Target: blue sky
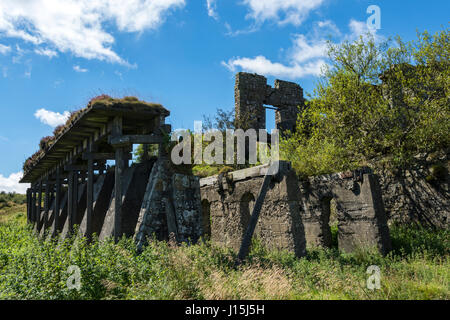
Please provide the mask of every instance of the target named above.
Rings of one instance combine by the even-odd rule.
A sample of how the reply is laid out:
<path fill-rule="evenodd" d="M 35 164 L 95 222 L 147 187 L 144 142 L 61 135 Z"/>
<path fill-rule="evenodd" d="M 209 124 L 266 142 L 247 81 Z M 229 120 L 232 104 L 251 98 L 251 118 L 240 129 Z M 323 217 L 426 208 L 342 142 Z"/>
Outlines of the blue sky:
<path fill-rule="evenodd" d="M 142 99 L 161 103 L 172 112 L 168 122 L 175 128 L 192 128 L 195 120 L 202 120 L 203 115 L 214 114 L 216 108 L 232 108 L 234 104 L 234 73 L 242 70 L 266 75 L 270 85 L 277 78 L 298 82 L 307 93 L 312 91 L 321 66 L 325 62 L 324 41 L 330 37 L 335 43 L 354 39 L 360 34 L 367 31 L 368 7 L 376 4 L 381 10 L 381 29 L 373 31 L 379 39 L 399 35 L 406 40 L 415 40 L 417 30 L 438 31 L 449 23 L 450 2 L 446 0 L 417 1 L 314 0 L 30 0 L 0 0 L 0 147 L 3 151 L 0 160 L 0 190 L 22 192 L 26 186 L 18 186 L 23 161 L 37 149 L 40 138 L 51 134 L 54 126 L 62 122 L 69 111 L 84 107 L 91 97 L 104 93 L 116 96 L 135 95 Z M 269 115 L 269 128 L 273 121 L 273 115 Z"/>

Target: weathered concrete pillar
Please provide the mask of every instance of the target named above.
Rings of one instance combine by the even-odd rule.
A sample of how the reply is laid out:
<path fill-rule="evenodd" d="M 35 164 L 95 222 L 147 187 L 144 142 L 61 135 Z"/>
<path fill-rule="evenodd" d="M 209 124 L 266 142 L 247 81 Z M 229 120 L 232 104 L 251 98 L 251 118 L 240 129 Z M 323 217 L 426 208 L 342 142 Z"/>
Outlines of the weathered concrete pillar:
<path fill-rule="evenodd" d="M 362 183 L 354 189 L 346 188 L 341 188 L 336 191 L 338 206 L 338 218 L 339 222 L 338 227 L 338 238 L 339 248 L 346 252 L 351 252 L 358 248 L 368 248 L 373 247 L 377 248 L 381 253 L 386 254 L 391 250 L 391 244 L 389 230 L 387 225 L 387 221 L 381 196 L 381 191 L 375 175 L 371 174 L 364 174 Z M 353 196 L 356 192 L 358 197 Z"/>
<path fill-rule="evenodd" d="M 354 171 L 313 177 L 309 178 L 308 182 L 303 182 L 301 190 L 303 197 L 303 218 L 308 247 L 327 247 L 331 245 L 329 220 L 330 216 L 330 200 L 335 199 L 338 222 L 338 244 L 340 251 L 351 252 L 359 248 L 365 248 L 374 247 L 384 254 L 390 250 L 390 238 L 381 195 L 381 190 L 376 180 L 376 176 L 363 169 Z"/>
<path fill-rule="evenodd" d="M 264 165 L 228 173 L 228 178 L 221 182 L 217 176 L 201 179 L 200 181 L 201 197 L 203 201 L 208 201 L 211 214 L 211 241 L 238 250 L 241 243 L 243 234 L 247 227 L 253 203 L 257 198 L 257 192 L 261 186 L 269 165 Z M 273 177 L 261 208 L 261 212 L 255 230 L 255 236 L 267 247 L 272 249 L 293 251 L 298 257 L 304 256 L 306 252 L 305 234 L 301 214 L 301 199 L 296 175 L 287 162 L 280 161 L 280 173 Z"/>

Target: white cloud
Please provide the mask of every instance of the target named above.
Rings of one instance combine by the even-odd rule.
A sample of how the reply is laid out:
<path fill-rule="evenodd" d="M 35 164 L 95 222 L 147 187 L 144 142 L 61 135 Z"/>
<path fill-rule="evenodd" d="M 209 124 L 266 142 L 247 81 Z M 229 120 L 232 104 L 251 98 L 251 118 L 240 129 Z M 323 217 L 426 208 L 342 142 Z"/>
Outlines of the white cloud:
<path fill-rule="evenodd" d="M 70 112 L 66 111 L 62 114 L 57 112 L 49 111 L 43 108 L 41 108 L 35 112 L 34 116 L 38 119 L 43 123 L 53 127 L 64 124 L 70 116 Z"/>
<path fill-rule="evenodd" d="M 78 57 L 89 59 L 94 59 L 127 65 L 129 64 L 113 50 L 114 38 L 106 29 L 106 25 L 116 25 L 119 31 L 126 32 L 142 32 L 146 30 L 157 28 L 163 23 L 165 16 L 173 9 L 185 6 L 185 0 L 45 0 L 21 1 L 13 0 L 0 0 L 0 33 L 5 37 L 21 39 L 38 47 L 42 45 L 48 45 L 60 52 L 64 53 L 69 52 Z"/>
<path fill-rule="evenodd" d="M 7 45 L 0 44 L 0 54 L 6 54 L 10 52 L 11 51 L 11 47 L 9 46 L 5 46 Z"/>
<path fill-rule="evenodd" d="M 59 54 L 55 51 L 47 48 L 47 49 L 42 48 L 38 48 L 33 51 L 36 53 L 36 54 L 46 56 L 50 58 L 57 57 L 58 55 Z"/>
<path fill-rule="evenodd" d="M 322 33 L 322 34 L 328 31 L 330 33 L 334 36 L 341 36 L 341 32 L 334 22 L 333 22 L 330 20 L 326 20 L 324 21 L 319 21 L 318 20 L 317 25 L 319 29 L 320 30 L 316 30 L 316 33 Z"/>
<path fill-rule="evenodd" d="M 329 20 L 317 22 L 306 36 L 301 34 L 295 35 L 293 39 L 293 44 L 291 48 L 287 50 L 286 63 L 274 62 L 267 58 L 263 55 L 259 55 L 253 58 L 246 57 L 242 57 L 233 58 L 222 64 L 232 72 L 236 72 L 240 70 L 257 73 L 262 75 L 280 77 L 290 79 L 296 79 L 308 76 L 319 76 L 327 60 L 327 48 L 326 33 L 331 33 L 334 43 L 340 43 L 345 40 L 350 41 L 355 41 L 361 36 L 365 37 L 368 33 L 372 34 L 376 42 L 384 40 L 383 36 L 377 34 L 377 30 L 368 27 L 366 23 L 364 22 L 351 19 L 348 25 L 350 33 L 343 35 L 335 24 Z"/>
<path fill-rule="evenodd" d="M 272 76 L 290 79 L 295 79 L 304 77 L 310 75 L 319 75 L 323 66 L 325 65 L 325 61 L 321 59 L 308 62 L 302 65 L 297 63 L 293 63 L 289 65 L 285 65 L 280 63 L 275 63 L 262 56 L 258 56 L 254 58 L 238 58 L 232 59 L 227 62 L 222 62 L 222 64 L 228 68 L 231 72 L 236 72 L 239 68 L 248 72 L 261 74 L 268 76 Z"/>
<path fill-rule="evenodd" d="M 309 42 L 305 35 L 300 34 L 296 36 L 294 42 L 294 46 L 292 50 L 292 58 L 295 62 L 302 63 L 309 60 L 313 59 L 322 58 L 326 57 L 327 51 L 327 45 L 326 41 L 322 39 L 320 40 L 310 40 Z"/>
<path fill-rule="evenodd" d="M 364 39 L 369 34 L 371 34 L 374 38 L 375 42 L 383 41 L 384 37 L 378 34 L 377 35 L 377 30 L 372 28 L 369 28 L 366 22 L 364 21 L 359 21 L 352 19 L 351 19 L 349 23 L 349 26 L 351 33 L 345 37 L 347 40 L 352 41 L 357 40 L 361 35 Z"/>
<path fill-rule="evenodd" d="M 206 0 L 207 7 L 208 13 L 209 16 L 217 20 L 219 17 L 217 11 L 217 0 Z"/>
<path fill-rule="evenodd" d="M 288 64 L 273 62 L 264 56 L 260 55 L 254 58 L 235 58 L 231 59 L 227 62 L 222 62 L 223 65 L 233 72 L 235 72 L 239 69 L 249 72 L 257 73 L 262 75 L 280 77 L 290 79 L 296 79 L 311 75 L 316 76 L 320 75 L 322 67 L 325 65 L 326 50 L 327 48 L 325 40 L 308 40 L 305 36 L 300 34 L 295 36 L 293 40 L 293 47 L 289 49 Z"/>
<path fill-rule="evenodd" d="M 1 173 L 0 176 L 0 191 L 10 192 L 14 192 L 22 194 L 26 194 L 26 191 L 28 187 L 29 189 L 29 184 L 20 184 L 19 181 L 22 178 L 23 174 L 22 172 L 16 172 L 18 173 L 13 173 L 8 177 L 4 177 Z"/>
<path fill-rule="evenodd" d="M 75 70 L 77 72 L 84 73 L 88 71 L 88 69 L 82 68 L 80 66 L 76 65 L 74 67 L 73 65 L 73 70 Z"/>
<path fill-rule="evenodd" d="M 326 0 L 244 0 L 243 3 L 249 7 L 250 11 L 247 17 L 255 20 L 261 23 L 268 20 L 272 20 L 280 24 L 287 24 L 289 23 L 298 26 L 302 23 L 311 11 L 319 7 Z"/>

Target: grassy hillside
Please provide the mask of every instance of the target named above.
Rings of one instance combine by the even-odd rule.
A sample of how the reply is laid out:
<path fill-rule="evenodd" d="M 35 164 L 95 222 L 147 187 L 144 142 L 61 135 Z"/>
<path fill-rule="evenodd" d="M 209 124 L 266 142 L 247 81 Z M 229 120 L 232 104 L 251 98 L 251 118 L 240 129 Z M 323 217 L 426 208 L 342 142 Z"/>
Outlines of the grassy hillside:
<path fill-rule="evenodd" d="M 40 241 L 35 237 L 27 224 L 23 204 L 0 209 L 0 299 L 450 299 L 450 288 L 449 231 L 432 232 L 418 228 L 400 227 L 391 227 L 394 249 L 388 257 L 382 257 L 376 253 L 360 252 L 353 254 L 340 254 L 337 249 L 323 250 L 310 250 L 306 258 L 298 259 L 289 253 L 267 251 L 255 241 L 248 262 L 237 269 L 233 268 L 234 252 L 206 243 L 189 247 L 153 242 L 139 256 L 132 241 L 124 239 L 117 245 L 109 242 L 87 245 L 82 241 L 77 241 L 76 245 L 70 246 L 68 242 L 59 245 L 50 241 Z M 381 270 L 381 289 L 372 291 L 366 288 L 367 275 L 366 270 L 369 265 L 378 265 Z M 69 276 L 67 270 L 72 264 L 81 268 L 81 290 L 69 290 L 66 283 Z"/>

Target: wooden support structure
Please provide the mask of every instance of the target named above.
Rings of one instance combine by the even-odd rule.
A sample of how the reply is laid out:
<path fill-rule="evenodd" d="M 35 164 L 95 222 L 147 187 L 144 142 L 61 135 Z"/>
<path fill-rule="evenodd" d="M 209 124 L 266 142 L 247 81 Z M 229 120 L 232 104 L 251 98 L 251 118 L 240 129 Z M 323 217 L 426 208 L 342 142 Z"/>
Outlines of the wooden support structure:
<path fill-rule="evenodd" d="M 117 147 L 115 151 L 115 187 L 114 191 L 115 193 L 115 203 L 114 226 L 114 236 L 115 242 L 119 240 L 122 234 L 121 230 L 122 224 L 122 184 L 123 162 L 123 147 Z M 119 116 L 116 116 L 113 121 L 112 134 L 114 136 L 118 136 L 122 135 L 123 118 Z"/>
<path fill-rule="evenodd" d="M 64 166 L 64 170 L 67 171 L 86 171 L 88 170 L 88 166 L 87 164 L 85 165 L 68 165 Z M 97 166 L 93 166 L 93 170 L 101 170 L 105 169 L 104 166 L 98 165 Z"/>
<path fill-rule="evenodd" d="M 159 144 L 163 142 L 163 139 L 161 135 L 151 134 L 153 135 L 124 135 L 114 136 L 114 135 L 110 137 L 109 142 L 111 145 L 119 147 L 122 146 L 126 146 L 132 144 Z"/>
<path fill-rule="evenodd" d="M 50 205 L 49 206 L 50 198 L 50 190 L 49 179 L 48 174 L 45 181 L 44 206 L 44 212 L 42 220 L 43 229 L 46 225 L 48 220 L 49 209 Z"/>
<path fill-rule="evenodd" d="M 74 174 L 73 181 L 73 196 L 72 201 L 73 199 L 72 206 L 73 206 L 72 213 L 72 222 L 70 226 L 70 229 L 73 234 L 73 229 L 76 221 L 78 210 L 78 200 L 79 180 L 79 175 L 78 171 L 74 171 L 73 174 Z"/>
<path fill-rule="evenodd" d="M 93 200 L 94 194 L 93 196 L 94 172 L 94 164 L 93 166 L 94 158 L 89 156 L 88 160 L 87 181 L 87 196 L 86 219 L 86 236 L 90 241 L 92 234 L 92 230 L 93 204 Z M 89 141 L 89 152 L 92 152 L 93 146 L 93 142 L 91 138 Z"/>
<path fill-rule="evenodd" d="M 31 209 L 31 190 L 29 187 L 26 192 L 27 209 L 27 223 L 30 223 L 31 221 L 31 213 L 30 215 Z"/>
<path fill-rule="evenodd" d="M 31 217 L 32 223 L 35 224 L 36 222 L 36 184 L 32 185 L 32 200 Z"/>
<path fill-rule="evenodd" d="M 27 192 L 27 219 L 30 223 L 34 223 L 34 228 L 40 231 L 42 226 L 47 227 L 50 210 L 54 210 L 54 231 L 61 232 L 64 228 L 61 214 L 67 209 L 67 216 L 68 232 L 72 234 L 74 225 L 81 222 L 78 216 L 79 197 L 78 192 L 80 183 L 86 182 L 86 234 L 89 238 L 93 233 L 95 217 L 94 202 L 96 173 L 103 174 L 106 169 L 106 160 L 115 160 L 115 178 L 114 237 L 117 241 L 122 235 L 122 202 L 123 192 L 122 187 L 124 171 L 132 158 L 132 144 L 161 144 L 163 139 L 162 127 L 167 128 L 163 121 L 171 113 L 160 105 L 135 100 L 128 102 L 122 99 L 116 101 L 108 100 L 107 106 L 102 103 L 91 103 L 77 114 L 76 119 L 66 125 L 61 133 L 55 137 L 52 145 L 38 154 L 37 158 L 30 159 L 32 165 L 26 168 L 20 183 L 31 183 L 31 187 Z M 63 206 L 66 201 L 63 192 L 63 184 L 68 185 L 67 196 L 67 203 Z M 42 200 L 44 200 L 44 210 L 42 210 Z M 46 187 L 43 195 L 42 187 Z"/>
<path fill-rule="evenodd" d="M 60 173 L 60 169 L 59 166 L 56 170 L 55 191 L 55 201 L 54 214 L 54 218 L 55 230 L 58 232 L 62 229 L 60 225 L 60 214 L 61 194 L 61 184 Z"/>
<path fill-rule="evenodd" d="M 83 160 L 88 160 L 92 158 L 94 160 L 115 160 L 115 153 L 97 153 L 85 152 L 82 157 Z M 127 153 L 129 154 L 124 154 L 125 159 L 132 159 L 132 158 L 131 154 Z"/>
<path fill-rule="evenodd" d="M 38 197 L 37 216 L 36 230 L 38 233 L 41 227 L 41 222 L 42 204 L 42 181 L 39 181 Z"/>
<path fill-rule="evenodd" d="M 74 199 L 74 173 L 72 170 L 70 173 L 69 171 L 68 186 L 68 202 L 67 206 L 68 210 L 67 217 L 68 220 L 69 232 L 73 231 L 71 230 L 73 223 L 73 213 L 74 205 L 73 207 Z"/>

